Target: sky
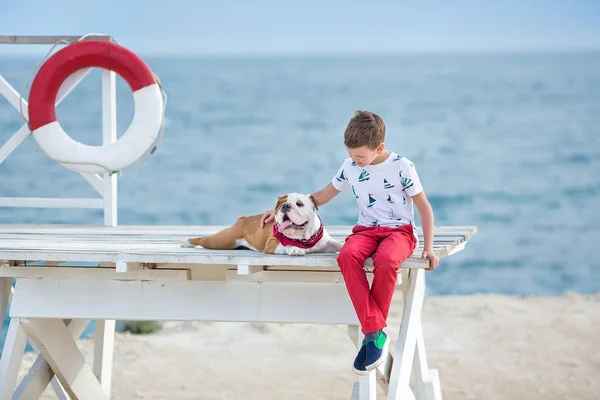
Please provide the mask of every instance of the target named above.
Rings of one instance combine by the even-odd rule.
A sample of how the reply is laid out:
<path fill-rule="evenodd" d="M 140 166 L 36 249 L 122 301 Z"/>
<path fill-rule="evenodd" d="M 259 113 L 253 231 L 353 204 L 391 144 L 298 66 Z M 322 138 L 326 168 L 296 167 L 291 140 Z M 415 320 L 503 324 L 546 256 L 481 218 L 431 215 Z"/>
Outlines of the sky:
<path fill-rule="evenodd" d="M 111 34 L 122 44 L 134 51 L 145 54 L 239 54 L 374 53 L 539 52 L 594 50 L 600 49 L 600 0 L 439 0 L 405 1 L 305 0 L 301 1 L 249 0 L 196 1 L 186 0 L 100 0 L 86 1 L 64 0 L 0 0 L 0 35 L 79 35 L 93 32 Z M 48 51 L 48 46 L 0 45 L 0 54 Z"/>

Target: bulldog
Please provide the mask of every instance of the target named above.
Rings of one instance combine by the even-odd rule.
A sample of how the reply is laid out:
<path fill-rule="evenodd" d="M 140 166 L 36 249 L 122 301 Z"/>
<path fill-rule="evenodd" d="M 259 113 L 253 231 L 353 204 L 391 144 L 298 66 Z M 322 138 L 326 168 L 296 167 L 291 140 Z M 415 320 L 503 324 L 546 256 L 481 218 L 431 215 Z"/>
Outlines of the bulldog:
<path fill-rule="evenodd" d="M 262 214 L 250 216 L 242 216 L 231 226 L 209 236 L 190 238 L 181 245 L 185 247 L 200 246 L 207 249 L 233 249 L 242 247 L 268 254 L 274 254 L 300 256 L 310 253 L 335 253 L 341 249 L 342 243 L 331 238 L 327 232 L 321 219 L 317 214 L 318 207 L 314 197 L 296 193 L 290 193 L 278 197 L 274 211 L 275 215 L 274 222 L 268 222 L 263 228 L 259 227 Z"/>

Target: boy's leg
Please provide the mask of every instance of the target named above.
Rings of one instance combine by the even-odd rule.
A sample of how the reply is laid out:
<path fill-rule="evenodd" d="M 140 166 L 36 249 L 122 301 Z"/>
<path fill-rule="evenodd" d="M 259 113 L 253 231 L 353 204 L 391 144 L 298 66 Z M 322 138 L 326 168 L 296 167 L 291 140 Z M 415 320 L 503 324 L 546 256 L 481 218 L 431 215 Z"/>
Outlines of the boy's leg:
<path fill-rule="evenodd" d="M 353 233 L 347 238 L 337 258 L 338 265 L 343 276 L 348 292 L 361 325 L 362 333 L 377 331 L 385 324 L 385 320 L 371 295 L 369 285 L 364 268 L 364 261 L 373 254 L 379 245 L 373 228 L 358 226 L 353 229 Z M 369 373 L 366 367 L 367 351 L 366 334 L 353 363 L 353 372 L 360 375 L 365 375 Z"/>
<path fill-rule="evenodd" d="M 338 265 L 343 276 L 351 300 L 361 325 L 361 329 L 364 334 L 381 329 L 385 324 L 385 319 L 371 294 L 368 282 L 364 268 L 364 263 L 367 258 L 373 255 L 377 248 L 378 244 L 374 230 L 368 227 L 356 226 L 353 230 L 352 234 L 348 236 L 337 258 Z"/>
<path fill-rule="evenodd" d="M 410 256 L 413 252 L 416 244 L 411 225 L 407 225 L 402 227 L 394 229 L 390 228 L 388 234 L 381 242 L 377 251 L 373 256 L 374 270 L 374 277 L 371 289 L 371 295 L 378 306 L 385 321 L 388 316 L 390 306 L 396 285 L 397 275 L 400 263 Z"/>
<path fill-rule="evenodd" d="M 371 288 L 371 297 L 377 305 L 381 313 L 384 322 L 378 331 L 365 335 L 366 345 L 364 366 L 367 371 L 373 370 L 383 363 L 387 354 L 390 340 L 382 328 L 386 326 L 386 321 L 395 288 L 399 264 L 413 252 L 416 242 L 412 233 L 412 225 L 409 229 L 405 227 L 393 229 L 389 228 L 380 228 L 380 236 L 384 238 L 380 242 L 377 251 L 373 256 L 374 270 L 374 276 Z"/>

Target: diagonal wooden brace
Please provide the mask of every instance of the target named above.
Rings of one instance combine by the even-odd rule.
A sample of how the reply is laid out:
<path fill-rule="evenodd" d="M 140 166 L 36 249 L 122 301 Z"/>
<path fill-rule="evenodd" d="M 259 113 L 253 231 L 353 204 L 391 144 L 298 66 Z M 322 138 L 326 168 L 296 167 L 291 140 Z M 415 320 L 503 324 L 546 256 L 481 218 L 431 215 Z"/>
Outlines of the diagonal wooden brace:
<path fill-rule="evenodd" d="M 107 398 L 98 380 L 91 369 L 63 321 L 58 319 L 30 319 L 21 321 L 23 328 L 29 336 L 31 341 L 36 345 L 58 378 L 65 390 L 73 400 L 77 399 L 106 400 Z"/>
<path fill-rule="evenodd" d="M 37 399 L 41 397 L 45 389 L 55 376 L 54 372 L 41 353 L 32 366 L 15 391 L 13 398 L 33 399 Z M 77 339 L 83 332 L 91 320 L 76 319 L 67 322 L 67 329 L 72 338 Z"/>
<path fill-rule="evenodd" d="M 417 394 L 416 398 L 420 400 L 442 400 L 439 378 L 437 370 L 428 368 L 421 320 L 421 316 L 425 294 L 425 270 L 421 269 L 409 270 L 409 278 L 403 282 L 402 289 L 404 297 L 404 310 L 393 364 L 389 377 L 390 381 L 387 399 L 395 399 L 414 398 L 409 382 L 411 374 L 415 377 L 414 383 Z"/>

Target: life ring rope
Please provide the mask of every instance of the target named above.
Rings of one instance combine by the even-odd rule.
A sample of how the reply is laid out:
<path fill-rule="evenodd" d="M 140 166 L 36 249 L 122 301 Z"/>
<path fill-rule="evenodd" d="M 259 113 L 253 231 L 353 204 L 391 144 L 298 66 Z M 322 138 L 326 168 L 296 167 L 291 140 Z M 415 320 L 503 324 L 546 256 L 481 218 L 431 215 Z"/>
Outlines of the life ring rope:
<path fill-rule="evenodd" d="M 123 168 L 114 170 L 96 162 L 86 162 L 80 161 L 76 162 L 59 160 L 50 156 L 43 151 L 40 146 L 34 143 L 32 130 L 28 135 L 30 143 L 34 150 L 48 160 L 54 162 L 61 164 L 84 165 L 91 165 L 99 167 L 104 170 L 110 175 L 116 174 L 122 176 L 127 174 L 138 168 L 146 162 L 149 158 L 153 156 L 164 136 L 166 107 L 168 97 L 158 76 L 152 72 L 162 95 L 163 101 L 160 130 L 157 138 L 151 149 L 147 153 L 144 157 L 133 164 L 123 171 Z M 64 39 L 56 41 L 44 56 L 33 68 L 30 72 L 19 93 L 19 112 L 26 125 L 30 122 L 24 114 L 23 109 L 23 94 L 33 75 L 48 58 L 54 49 L 61 44 L 69 45 L 73 43 Z M 76 41 L 80 42 L 91 36 L 99 36 L 99 34 L 91 33 L 83 36 Z M 118 43 L 114 38 L 110 37 L 110 42 Z"/>

